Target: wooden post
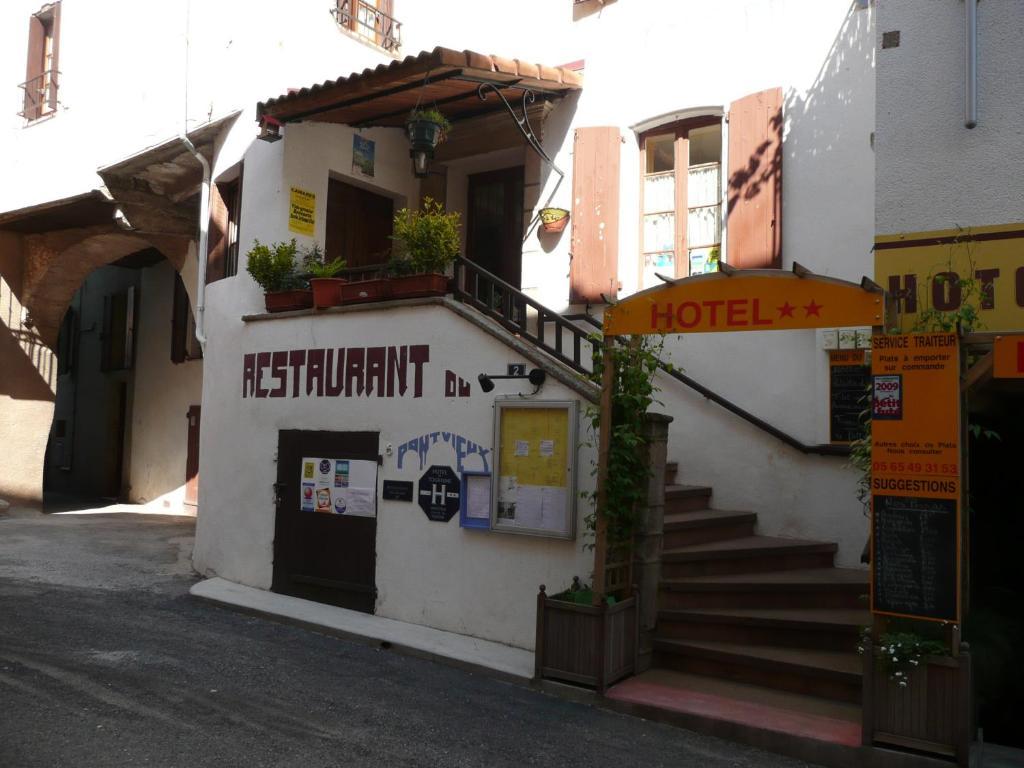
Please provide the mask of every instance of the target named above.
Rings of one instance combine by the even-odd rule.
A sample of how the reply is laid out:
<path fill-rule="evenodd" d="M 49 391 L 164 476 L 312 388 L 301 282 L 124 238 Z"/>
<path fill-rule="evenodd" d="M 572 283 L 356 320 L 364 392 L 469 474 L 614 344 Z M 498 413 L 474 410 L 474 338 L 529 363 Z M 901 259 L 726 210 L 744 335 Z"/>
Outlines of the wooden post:
<path fill-rule="evenodd" d="M 966 768 L 969 764 L 969 757 L 973 718 L 973 697 L 971 656 L 968 643 L 960 643 L 958 658 L 959 663 L 957 693 L 958 702 L 957 711 L 955 740 L 957 764 Z"/>
<path fill-rule="evenodd" d="M 596 517 L 594 552 L 593 593 L 593 605 L 601 605 L 604 601 L 606 587 L 605 568 L 608 550 L 607 535 L 607 521 L 602 513 L 607 497 L 607 479 L 612 427 L 612 398 L 615 381 L 614 358 L 613 349 L 615 342 L 613 337 L 606 336 L 603 342 L 602 361 L 603 365 L 600 408 L 597 487 L 595 513 Z"/>
<path fill-rule="evenodd" d="M 539 588 L 537 599 L 536 632 L 535 643 L 535 680 L 541 680 L 543 676 L 544 660 L 544 621 L 545 617 L 546 587 L 542 584 Z"/>
<path fill-rule="evenodd" d="M 866 628 L 861 637 L 862 661 L 862 746 L 871 747 L 873 743 L 874 717 L 874 668 L 875 664 L 874 647 L 871 628 Z"/>

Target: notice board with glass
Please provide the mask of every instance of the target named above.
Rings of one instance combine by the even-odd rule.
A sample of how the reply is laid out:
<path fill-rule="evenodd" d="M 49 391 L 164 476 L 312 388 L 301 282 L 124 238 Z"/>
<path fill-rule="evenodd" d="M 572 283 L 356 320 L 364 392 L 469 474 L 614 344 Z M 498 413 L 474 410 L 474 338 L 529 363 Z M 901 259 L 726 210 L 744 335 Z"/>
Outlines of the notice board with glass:
<path fill-rule="evenodd" d="M 576 453 L 578 422 L 578 405 L 576 401 L 535 401 L 517 400 L 497 400 L 495 407 L 494 443 L 495 449 L 491 520 L 492 530 L 505 532 L 570 539 L 575 537 Z"/>

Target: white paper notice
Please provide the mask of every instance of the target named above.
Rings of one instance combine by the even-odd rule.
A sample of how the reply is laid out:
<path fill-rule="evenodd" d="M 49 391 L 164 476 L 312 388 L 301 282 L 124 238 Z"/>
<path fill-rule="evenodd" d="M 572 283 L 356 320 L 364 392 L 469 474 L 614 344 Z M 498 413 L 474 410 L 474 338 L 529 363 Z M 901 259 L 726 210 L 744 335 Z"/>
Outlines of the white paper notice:
<path fill-rule="evenodd" d="M 347 489 L 348 493 L 348 505 L 345 514 L 351 516 L 375 517 L 375 506 L 376 488 L 353 488 L 351 487 Z"/>
<path fill-rule="evenodd" d="M 549 440 L 540 440 L 539 449 L 540 456 L 547 458 L 551 458 L 554 454 L 554 440 L 547 439 Z"/>
<path fill-rule="evenodd" d="M 517 527 L 536 529 L 543 529 L 543 515 L 542 486 L 537 486 L 519 485 L 515 522 Z"/>
<path fill-rule="evenodd" d="M 377 470 L 378 466 L 375 461 L 361 460 L 349 460 L 349 479 L 348 484 L 352 487 L 366 489 L 376 489 L 377 481 Z"/>
<path fill-rule="evenodd" d="M 516 440 L 514 447 L 514 456 L 519 457 L 525 457 L 529 456 L 529 442 L 525 440 Z"/>
<path fill-rule="evenodd" d="M 568 519 L 566 507 L 566 489 L 562 487 L 545 486 L 541 489 L 543 513 L 543 527 L 547 530 L 563 532 L 568 532 Z"/>
<path fill-rule="evenodd" d="M 488 519 L 490 514 L 490 477 L 469 477 L 467 483 L 466 516 L 473 519 Z"/>

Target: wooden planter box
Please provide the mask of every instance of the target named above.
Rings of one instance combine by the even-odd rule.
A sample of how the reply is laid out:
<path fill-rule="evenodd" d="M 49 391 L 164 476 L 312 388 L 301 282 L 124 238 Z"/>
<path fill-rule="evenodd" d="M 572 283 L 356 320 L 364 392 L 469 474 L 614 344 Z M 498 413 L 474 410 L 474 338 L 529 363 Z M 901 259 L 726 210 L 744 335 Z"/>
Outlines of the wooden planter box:
<path fill-rule="evenodd" d="M 865 746 L 881 745 L 929 753 L 955 760 L 959 765 L 968 766 L 971 726 L 971 667 L 970 656 L 965 647 L 958 657 L 928 657 L 910 673 L 908 686 L 901 687 L 889 679 L 888 670 L 873 653 L 864 652 L 863 715 L 863 742 Z"/>
<path fill-rule="evenodd" d="M 619 680 L 635 673 L 638 644 L 638 601 L 636 595 L 613 605 L 582 605 L 548 598 L 542 585 L 537 600 L 537 621 L 535 663 L 535 677 L 565 681 L 595 688 L 600 692 Z"/>
<path fill-rule="evenodd" d="M 345 283 L 341 288 L 341 300 L 343 304 L 350 304 L 381 301 L 391 299 L 391 281 L 383 278 L 374 279 Z"/>

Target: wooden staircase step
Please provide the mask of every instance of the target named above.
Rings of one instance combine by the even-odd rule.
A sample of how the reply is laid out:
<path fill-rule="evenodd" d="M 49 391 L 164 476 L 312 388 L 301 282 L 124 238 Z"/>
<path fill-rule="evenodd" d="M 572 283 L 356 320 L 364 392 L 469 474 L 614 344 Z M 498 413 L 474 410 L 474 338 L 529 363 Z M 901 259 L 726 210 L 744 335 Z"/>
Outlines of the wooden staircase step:
<path fill-rule="evenodd" d="M 751 644 L 852 652 L 857 649 L 861 628 L 871 623 L 870 613 L 865 610 L 821 609 L 757 609 L 669 609 L 659 611 L 656 637 L 666 639 L 707 640 Z"/>
<path fill-rule="evenodd" d="M 838 548 L 835 543 L 762 536 L 748 536 L 740 538 L 697 544 L 664 550 L 662 557 L 662 574 L 664 579 L 730 573 L 748 573 L 773 570 L 785 570 L 807 568 L 827 568 L 832 566 L 834 555 Z"/>
<path fill-rule="evenodd" d="M 665 485 L 665 513 L 670 514 L 707 509 L 710 505 L 712 489 L 706 486 L 676 485 Z"/>
<path fill-rule="evenodd" d="M 664 546 L 669 549 L 707 542 L 753 536 L 757 518 L 756 512 L 735 512 L 705 509 L 688 512 L 679 512 L 666 515 L 664 519 Z"/>
<path fill-rule="evenodd" d="M 781 647 L 714 641 L 655 639 L 656 665 L 683 672 L 705 675 L 809 695 L 855 703 L 860 700 L 862 662 L 857 654 L 825 650 Z"/>
<path fill-rule="evenodd" d="M 752 573 L 721 574 L 662 580 L 659 586 L 659 606 L 666 609 L 685 608 L 789 608 L 862 609 L 867 607 L 867 596 L 869 588 L 869 575 L 866 570 L 842 568 L 803 569 Z"/>

